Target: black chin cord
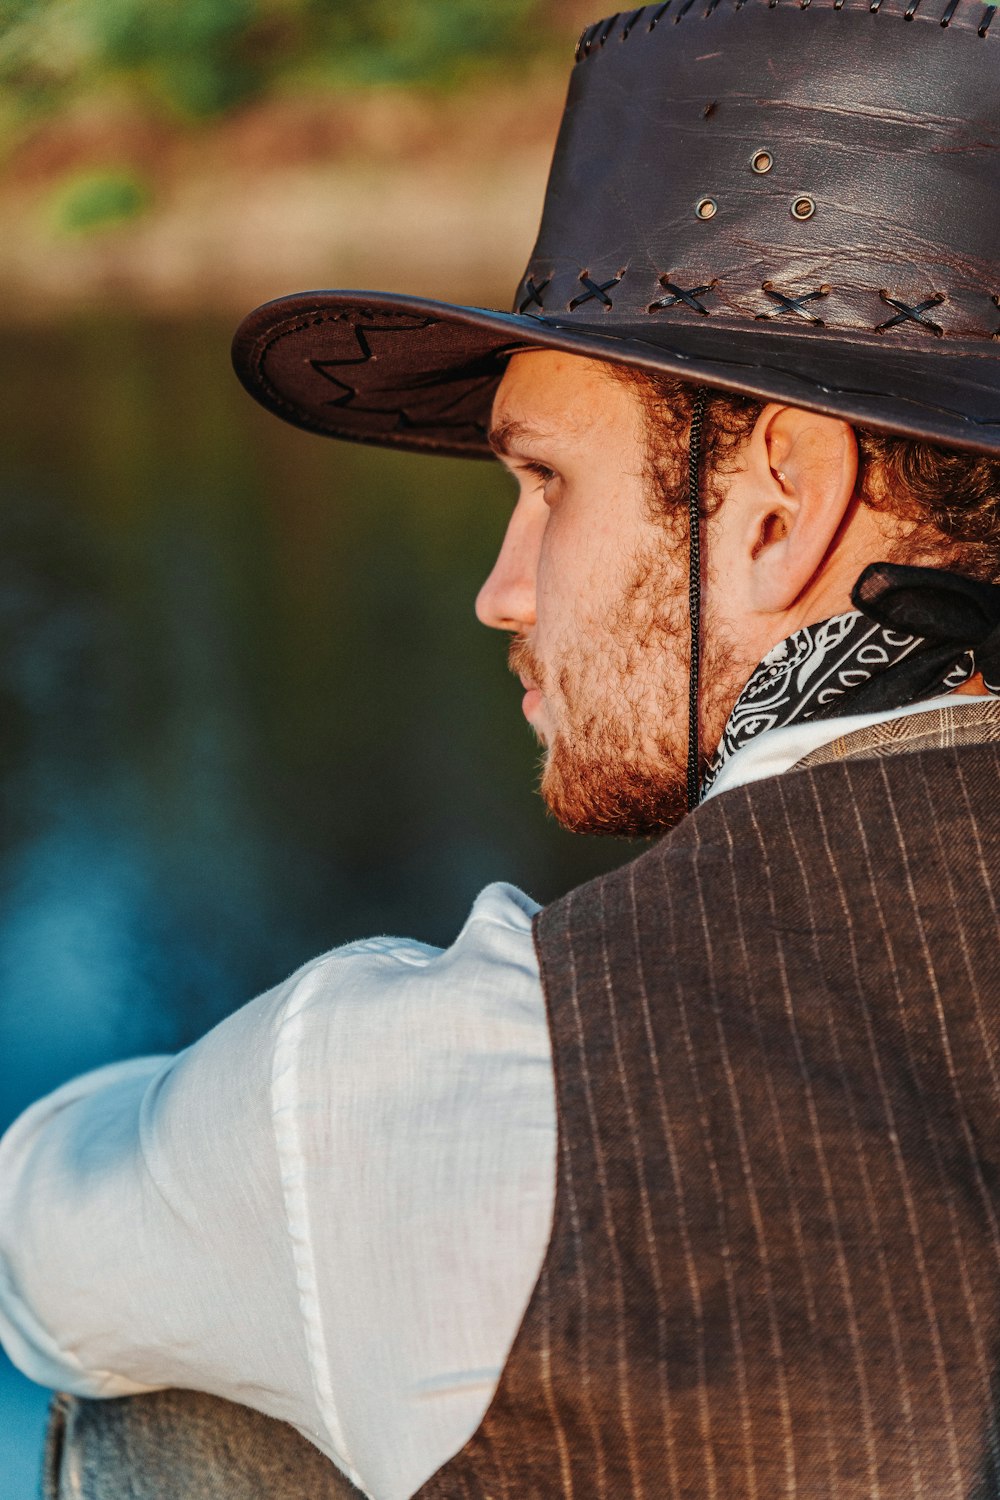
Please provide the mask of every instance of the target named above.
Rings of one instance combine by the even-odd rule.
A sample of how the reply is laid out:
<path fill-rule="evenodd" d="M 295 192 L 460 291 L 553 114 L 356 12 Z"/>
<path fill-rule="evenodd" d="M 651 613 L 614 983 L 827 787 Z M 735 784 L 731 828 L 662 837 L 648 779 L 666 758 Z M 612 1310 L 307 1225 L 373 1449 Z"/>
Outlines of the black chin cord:
<path fill-rule="evenodd" d="M 690 812 L 698 806 L 700 799 L 699 708 L 701 588 L 701 533 L 700 478 L 703 425 L 708 392 L 700 386 L 695 392 L 689 439 L 689 598 L 690 644 L 687 775 L 687 807 Z"/>

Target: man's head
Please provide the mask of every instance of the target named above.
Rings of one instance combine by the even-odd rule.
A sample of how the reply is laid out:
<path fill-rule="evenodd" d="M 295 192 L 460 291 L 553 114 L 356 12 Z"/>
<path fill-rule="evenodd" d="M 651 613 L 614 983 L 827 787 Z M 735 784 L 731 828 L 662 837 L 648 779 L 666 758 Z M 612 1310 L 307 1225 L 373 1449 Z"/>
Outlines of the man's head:
<path fill-rule="evenodd" d="M 687 441 L 693 391 L 682 383 L 567 354 L 532 350 L 512 357 L 493 406 L 492 443 L 519 483 L 518 499 L 497 563 L 479 595 L 476 612 L 484 623 L 512 632 L 511 664 L 526 686 L 525 712 L 545 748 L 542 791 L 556 818 L 577 831 L 646 834 L 671 826 L 684 811 L 687 722 Z M 865 564 L 884 559 L 938 562 L 980 576 L 996 577 L 1000 463 L 851 429 L 846 421 L 781 404 L 719 394 L 709 402 L 705 431 L 703 621 L 701 741 L 711 751 L 743 684 L 766 652 L 798 628 L 850 609 L 850 591 Z"/>
<path fill-rule="evenodd" d="M 522 490 L 505 546 L 478 603 L 481 619 L 514 634 L 513 664 L 529 686 L 525 708 L 546 748 L 543 790 L 557 817 L 573 828 L 639 834 L 669 827 L 688 804 L 688 745 L 687 472 L 693 389 L 713 389 L 704 424 L 704 528 L 699 745 L 711 751 L 741 688 L 767 651 L 798 628 L 846 611 L 858 576 L 871 561 L 933 561 L 981 577 L 1000 573 L 992 542 L 1000 523 L 1000 381 L 993 204 L 1000 184 L 1000 87 L 977 10 L 950 4 L 942 21 L 904 0 L 838 0 L 830 6 L 737 0 L 729 5 L 632 8 L 589 26 L 579 44 L 536 243 L 509 313 L 387 293 L 324 290 L 281 298 L 258 309 L 236 331 L 233 360 L 248 390 L 276 414 L 313 432 L 439 455 L 486 456 L 488 419 Z"/>

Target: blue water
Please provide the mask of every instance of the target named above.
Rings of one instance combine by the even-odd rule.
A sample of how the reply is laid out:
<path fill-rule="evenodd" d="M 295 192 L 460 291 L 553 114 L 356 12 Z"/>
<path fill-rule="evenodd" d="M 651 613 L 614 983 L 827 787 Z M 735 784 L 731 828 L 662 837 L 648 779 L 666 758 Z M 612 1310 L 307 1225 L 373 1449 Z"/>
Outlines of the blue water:
<path fill-rule="evenodd" d="M 36 1500 L 39 1490 L 42 1445 L 49 1394 L 25 1380 L 13 1369 L 0 1350 L 0 1500 Z"/>
<path fill-rule="evenodd" d="M 7 333 L 0 376 L 0 1125 L 67 1076 L 112 1058 L 185 1045 L 229 1011 L 332 944 L 386 930 L 444 943 L 454 936 L 476 891 L 493 878 L 512 880 L 543 901 L 626 856 L 623 847 L 569 837 L 543 816 L 534 791 L 536 751 L 519 711 L 520 690 L 505 669 L 503 642 L 474 623 L 471 604 L 509 514 L 513 492 L 493 466 L 363 450 L 292 431 L 254 407 L 228 369 L 227 329 L 103 322 L 54 332 Z M 45 1399 L 0 1363 L 0 1500 L 25 1500 L 33 1494 Z"/>

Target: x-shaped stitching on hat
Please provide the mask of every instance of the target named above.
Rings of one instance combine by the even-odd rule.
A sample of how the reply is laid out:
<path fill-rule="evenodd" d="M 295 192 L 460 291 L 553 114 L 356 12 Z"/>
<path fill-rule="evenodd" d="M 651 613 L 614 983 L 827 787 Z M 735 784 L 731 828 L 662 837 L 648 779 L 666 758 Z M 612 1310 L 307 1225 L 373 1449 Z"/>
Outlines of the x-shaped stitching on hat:
<path fill-rule="evenodd" d="M 551 277 L 545 279 L 537 285 L 532 277 L 528 276 L 525 283 L 526 296 L 518 306 L 518 314 L 524 314 L 533 303 L 537 305 L 539 309 L 543 311 L 542 295 L 550 283 Z"/>
<path fill-rule="evenodd" d="M 648 312 L 669 308 L 683 303 L 700 314 L 708 315 L 709 311 L 698 299 L 712 292 L 716 282 L 686 290 L 662 276 L 658 279 L 668 295 L 655 300 L 649 305 Z"/>
<path fill-rule="evenodd" d="M 762 290 L 776 304 L 777 312 L 757 315 L 762 318 L 780 316 L 786 313 L 793 313 L 814 324 L 822 326 L 823 320 L 805 310 L 807 304 L 824 298 L 829 294 L 830 286 L 823 285 L 811 292 L 797 296 L 786 294 L 776 289 L 771 282 L 762 283 Z"/>
<path fill-rule="evenodd" d="M 897 315 L 876 327 L 875 332 L 881 332 L 908 322 L 912 322 L 929 329 L 936 335 L 940 336 L 943 332 L 942 327 L 922 315 L 932 308 L 946 301 L 943 294 L 935 294 L 918 304 L 911 305 L 890 296 L 883 289 L 879 295 L 885 303 L 897 309 Z"/>
<path fill-rule="evenodd" d="M 579 278 L 580 282 L 586 289 L 585 293 L 569 301 L 569 311 L 574 310 L 588 301 L 596 299 L 601 301 L 604 307 L 608 309 L 612 307 L 612 299 L 607 296 L 607 292 L 617 286 L 622 278 L 621 273 L 600 285 L 592 280 L 587 272 L 582 272 Z"/>

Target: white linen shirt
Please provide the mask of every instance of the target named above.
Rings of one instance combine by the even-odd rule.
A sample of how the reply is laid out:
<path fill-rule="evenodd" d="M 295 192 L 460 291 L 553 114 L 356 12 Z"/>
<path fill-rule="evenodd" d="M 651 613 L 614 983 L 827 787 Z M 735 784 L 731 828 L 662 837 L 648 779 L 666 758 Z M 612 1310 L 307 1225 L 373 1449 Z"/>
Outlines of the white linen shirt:
<path fill-rule="evenodd" d="M 76 1079 L 28 1109 L 0 1141 L 0 1338 L 15 1365 L 37 1382 L 91 1397 L 119 1396 L 172 1385 L 226 1397 L 292 1423 L 374 1500 L 405 1500 L 473 1435 L 492 1397 L 545 1255 L 554 1207 L 556 1116 L 549 1035 L 530 927 L 537 905 L 511 886 L 496 884 L 481 893 L 456 941 L 446 950 L 391 937 L 351 944 L 313 961 L 178 1055 L 117 1063 Z M 725 766 L 712 793 L 780 772 L 823 743 L 866 725 L 939 706 L 943 698 L 901 710 L 775 730 L 752 741 Z"/>

